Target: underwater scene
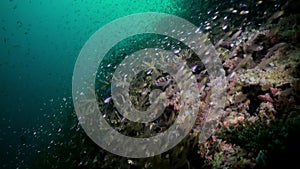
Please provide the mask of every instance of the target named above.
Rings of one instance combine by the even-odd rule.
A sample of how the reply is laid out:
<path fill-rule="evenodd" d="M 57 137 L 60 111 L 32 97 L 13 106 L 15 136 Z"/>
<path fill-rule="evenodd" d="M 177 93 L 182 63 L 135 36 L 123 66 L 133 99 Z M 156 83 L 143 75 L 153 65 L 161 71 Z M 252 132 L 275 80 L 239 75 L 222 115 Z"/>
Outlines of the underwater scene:
<path fill-rule="evenodd" d="M 1 0 L 0 6 L 0 169 L 73 169 L 78 168 L 93 169 L 244 169 L 287 168 L 291 165 L 299 165 L 300 141 L 300 24 L 300 0 L 117 0 L 113 1 L 65 0 L 60 1 L 48 0 Z"/>

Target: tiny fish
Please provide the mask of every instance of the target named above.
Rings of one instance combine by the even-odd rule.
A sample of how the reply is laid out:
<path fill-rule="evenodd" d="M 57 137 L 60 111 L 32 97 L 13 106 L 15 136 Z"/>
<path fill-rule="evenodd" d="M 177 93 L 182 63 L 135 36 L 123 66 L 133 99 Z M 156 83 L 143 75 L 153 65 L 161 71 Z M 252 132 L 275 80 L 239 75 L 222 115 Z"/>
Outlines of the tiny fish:
<path fill-rule="evenodd" d="M 270 23 L 274 20 L 280 17 L 284 14 L 284 10 L 280 10 L 282 11 L 279 11 L 273 14 L 267 21 L 267 23 Z"/>
<path fill-rule="evenodd" d="M 253 45 L 249 48 L 253 51 L 259 51 L 263 50 L 263 46 L 259 45 Z"/>
<path fill-rule="evenodd" d="M 239 30 L 235 33 L 233 34 L 230 40 L 231 40 L 231 41 L 235 39 L 241 34 L 242 30 L 241 29 Z"/>
<path fill-rule="evenodd" d="M 112 97 L 111 96 L 109 97 L 104 100 L 104 103 L 109 103 L 111 101 Z"/>
<path fill-rule="evenodd" d="M 191 68 L 194 73 L 198 67 L 198 65 L 195 65 Z"/>

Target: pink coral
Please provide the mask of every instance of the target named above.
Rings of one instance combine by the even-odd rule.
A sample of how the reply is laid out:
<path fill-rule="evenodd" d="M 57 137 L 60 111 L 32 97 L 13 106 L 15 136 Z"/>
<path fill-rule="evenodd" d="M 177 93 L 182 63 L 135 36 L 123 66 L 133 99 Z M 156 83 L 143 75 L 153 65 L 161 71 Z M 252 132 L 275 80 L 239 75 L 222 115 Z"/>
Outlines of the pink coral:
<path fill-rule="evenodd" d="M 259 95 L 257 96 L 259 100 L 260 100 L 273 103 L 274 102 L 270 95 L 271 94 L 266 93 L 265 95 Z"/>

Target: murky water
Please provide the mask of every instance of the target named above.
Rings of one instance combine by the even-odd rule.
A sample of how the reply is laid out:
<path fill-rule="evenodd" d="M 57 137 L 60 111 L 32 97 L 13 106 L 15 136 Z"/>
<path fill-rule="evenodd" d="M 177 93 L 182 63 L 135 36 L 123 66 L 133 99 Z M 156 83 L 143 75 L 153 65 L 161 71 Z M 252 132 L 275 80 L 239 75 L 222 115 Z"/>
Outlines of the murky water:
<path fill-rule="evenodd" d="M 139 0 L 134 1 L 126 0 L 110 1 L 66 0 L 62 1 L 46 0 L 1 0 L 0 5 L 0 106 L 0 168 L 140 168 L 150 168 L 154 166 L 162 166 L 168 168 L 166 163 L 185 168 L 187 164 L 183 164 L 177 159 L 169 160 L 177 156 L 170 155 L 169 159 L 160 164 L 166 157 L 159 157 L 155 159 L 135 160 L 115 156 L 101 149 L 88 138 L 78 124 L 72 101 L 72 75 L 76 60 L 82 48 L 91 35 L 100 28 L 114 20 L 132 14 L 146 12 L 163 12 L 181 17 L 192 23 L 207 35 L 213 45 L 224 46 L 230 50 L 247 38 L 251 39 L 252 34 L 244 33 L 260 29 L 270 23 L 277 22 L 283 16 L 288 16 L 296 13 L 294 8 L 290 6 L 285 0 L 259 0 L 255 1 L 247 0 L 242 1 L 238 0 L 225 1 L 217 0 L 193 0 L 189 1 L 181 0 L 172 1 L 168 0 Z M 120 63 L 125 55 L 146 47 L 162 47 L 166 49 L 187 48 L 173 40 L 168 41 L 161 36 L 151 35 L 144 35 L 125 40 L 115 47 L 100 66 L 98 70 L 98 97 L 106 104 L 111 104 L 110 96 L 113 85 L 105 82 L 111 77 L 116 65 Z M 252 46 L 241 52 L 250 53 L 256 52 L 254 59 L 267 54 L 267 49 L 280 42 L 291 43 L 294 49 L 299 47 L 298 41 L 284 34 L 285 39 L 274 39 L 266 46 L 264 41 L 259 39 L 261 46 Z M 203 70 L 199 60 L 186 59 L 194 74 L 201 74 Z M 169 81 L 166 85 L 162 76 L 167 76 L 161 72 L 159 76 L 162 80 L 155 86 L 148 85 L 146 88 L 150 89 L 157 88 L 166 90 Z M 192 168 L 196 166 L 194 158 L 197 157 L 197 149 L 192 149 L 188 155 L 191 161 L 188 166 Z M 150 127 L 157 132 L 161 130 L 160 126 L 164 126 L 166 121 L 162 121 Z M 108 117 L 110 124 L 119 126 L 118 119 L 123 117 Z M 227 72 L 226 76 L 240 68 L 244 68 L 246 64 L 241 64 Z M 141 103 L 150 104 L 142 98 L 136 98 L 136 106 Z M 104 111 L 116 111 L 108 106 L 103 106 Z M 223 40 L 231 38 L 233 44 L 226 44 Z M 138 94 L 142 93 L 137 90 L 131 92 Z M 138 135 L 137 131 L 127 134 Z M 176 103 L 172 109 L 179 109 Z M 129 129 L 119 128 L 120 132 Z M 153 69 L 149 70 L 148 74 L 152 74 Z M 204 162 L 200 160 L 199 167 Z M 145 75 L 145 79 L 152 76 Z"/>

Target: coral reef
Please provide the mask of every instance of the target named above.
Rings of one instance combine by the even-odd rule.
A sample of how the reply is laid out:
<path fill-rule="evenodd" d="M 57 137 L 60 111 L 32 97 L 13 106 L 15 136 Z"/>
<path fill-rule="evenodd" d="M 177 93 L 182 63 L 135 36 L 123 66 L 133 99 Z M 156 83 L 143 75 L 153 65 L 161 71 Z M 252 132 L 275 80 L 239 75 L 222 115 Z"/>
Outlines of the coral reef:
<path fill-rule="evenodd" d="M 195 95 L 200 95 L 199 109 L 194 127 L 190 133 L 182 142 L 172 149 L 162 154 L 146 159 L 130 159 L 117 156 L 104 151 L 97 146 L 86 136 L 74 117 L 68 117 L 62 131 L 57 139 L 60 144 L 50 145 L 55 148 L 41 152 L 47 161 L 37 161 L 34 166 L 38 167 L 50 165 L 55 162 L 70 168 L 196 168 L 272 168 L 280 164 L 295 163 L 292 159 L 295 152 L 299 154 L 299 140 L 297 132 L 300 128 L 300 75 L 299 14 L 291 13 L 287 11 L 295 1 L 289 1 L 276 12 L 268 18 L 260 28 L 252 27 L 246 25 L 235 28 L 231 26 L 223 30 L 232 30 L 220 32 L 213 28 L 209 36 L 214 43 L 226 73 L 226 102 L 221 119 L 211 130 L 212 132 L 208 139 L 203 142 L 198 138 L 202 133 L 201 128 L 206 123 L 213 95 L 212 86 L 214 85 L 209 78 L 207 71 L 198 56 L 191 50 L 182 49 L 175 54 L 184 60 L 184 64 L 188 66 L 195 77 L 200 93 L 188 93 Z M 161 70 L 156 69 L 153 63 L 144 62 L 145 71 L 139 73 L 130 85 L 130 100 L 135 107 L 140 110 L 147 110 L 155 98 L 155 94 L 150 92 L 156 89 L 165 92 L 167 98 L 165 103 L 166 109 L 163 116 L 150 123 L 140 124 L 131 122 L 118 113 L 110 96 L 110 91 L 115 85 L 107 82 L 99 82 L 98 94 L 99 106 L 104 117 L 110 125 L 123 134 L 136 137 L 149 137 L 166 130 L 173 123 L 182 107 L 180 93 L 175 77 Z M 86 100 L 86 108 L 95 107 L 90 100 Z M 103 79 L 112 75 L 100 75 L 99 79 Z M 78 155 L 77 150 L 80 144 L 83 148 Z M 114 62 L 109 68 L 116 66 Z M 222 21 L 216 19 L 216 23 Z M 71 141 L 65 139 L 71 137 Z M 222 23 L 222 28 L 226 26 Z"/>
<path fill-rule="evenodd" d="M 293 14 L 283 17 L 281 13 L 277 13 L 269 19 L 268 24 L 263 26 L 258 30 L 243 31 L 239 30 L 230 37 L 217 41 L 216 46 L 223 61 L 223 65 L 226 70 L 228 82 L 227 101 L 225 108 L 226 112 L 212 136 L 204 143 L 200 143 L 200 151 L 201 157 L 205 159 L 205 166 L 208 168 L 271 168 L 277 165 L 296 162 L 291 160 L 294 152 L 299 152 L 299 145 L 296 132 L 299 128 L 300 111 L 299 106 L 300 101 L 299 90 L 299 85 L 300 81 L 299 76 L 299 44 L 298 40 L 299 32 L 298 14 Z M 276 159 L 276 162 L 271 159 Z M 276 19 L 280 21 L 275 22 Z"/>

